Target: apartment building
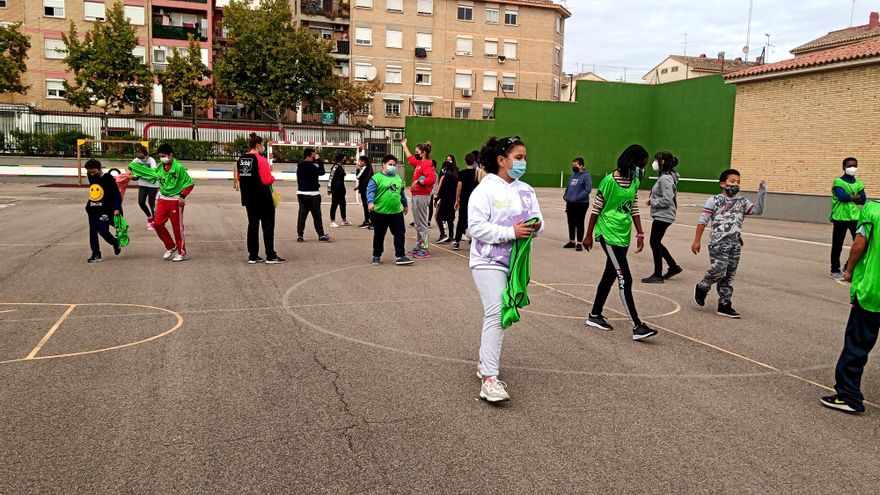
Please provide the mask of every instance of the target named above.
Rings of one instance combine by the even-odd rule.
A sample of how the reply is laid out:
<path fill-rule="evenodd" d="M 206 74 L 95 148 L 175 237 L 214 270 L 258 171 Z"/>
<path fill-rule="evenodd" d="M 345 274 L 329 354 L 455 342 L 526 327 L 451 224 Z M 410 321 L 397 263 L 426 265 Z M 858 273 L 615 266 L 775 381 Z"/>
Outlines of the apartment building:
<path fill-rule="evenodd" d="M 565 21 L 572 15 L 567 9 L 549 0 L 502 0 L 490 2 L 467 0 L 352 0 L 351 22 L 354 42 L 351 48 L 351 77 L 356 81 L 370 81 L 378 79 L 384 83 L 383 91 L 377 95 L 368 111 L 376 125 L 401 126 L 406 116 L 429 116 L 468 119 L 493 118 L 494 99 L 498 97 L 549 100 L 560 100 Z"/>

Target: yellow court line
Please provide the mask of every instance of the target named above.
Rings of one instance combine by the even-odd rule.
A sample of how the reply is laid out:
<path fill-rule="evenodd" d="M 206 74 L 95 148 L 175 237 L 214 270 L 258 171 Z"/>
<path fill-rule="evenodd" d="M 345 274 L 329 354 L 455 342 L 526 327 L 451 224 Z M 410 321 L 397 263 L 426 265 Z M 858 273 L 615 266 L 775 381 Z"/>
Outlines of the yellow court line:
<path fill-rule="evenodd" d="M 67 309 L 49 330 L 33 350 L 24 358 L 28 360 L 34 359 L 37 354 L 49 340 L 76 307 L 76 304 L 70 304 Z"/>
<path fill-rule="evenodd" d="M 714 350 L 781 374 L 782 375 L 810 384 L 827 391 L 834 392 L 836 391 L 832 388 L 814 381 L 789 372 L 784 371 L 774 366 L 726 349 L 718 346 L 664 327 L 652 322 L 653 326 L 658 329 L 671 334 Z M 555 288 L 532 279 L 531 282 L 538 286 L 548 289 L 584 302 L 591 305 L 591 301 Z M 461 257 L 466 258 L 464 255 L 435 245 L 434 247 Z M 880 409 L 880 405 L 866 400 L 865 399 L 864 404 L 873 408 Z M 605 308 L 610 311 L 618 314 L 626 317 L 625 313 L 609 308 Z"/>

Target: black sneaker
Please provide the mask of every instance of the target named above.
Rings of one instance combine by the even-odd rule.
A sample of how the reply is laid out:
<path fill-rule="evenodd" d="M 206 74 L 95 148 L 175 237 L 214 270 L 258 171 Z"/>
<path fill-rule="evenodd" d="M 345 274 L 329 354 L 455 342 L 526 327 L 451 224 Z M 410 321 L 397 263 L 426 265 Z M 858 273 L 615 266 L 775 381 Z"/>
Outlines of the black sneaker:
<path fill-rule="evenodd" d="M 642 283 L 651 284 L 660 284 L 664 283 L 664 278 L 660 276 L 655 275 L 651 275 L 651 276 L 641 279 Z"/>
<path fill-rule="evenodd" d="M 266 259 L 266 264 L 283 264 L 287 262 L 287 260 L 276 255 L 272 257 Z"/>
<path fill-rule="evenodd" d="M 733 309 L 731 305 L 719 305 L 717 309 L 716 314 L 730 318 L 737 319 L 741 318 L 741 315 Z"/>
<path fill-rule="evenodd" d="M 410 265 L 414 263 L 414 261 L 408 257 L 406 256 L 401 256 L 403 257 L 396 258 L 395 263 L 397 265 Z"/>
<path fill-rule="evenodd" d="M 122 249 L 122 248 L 117 241 L 117 243 L 118 244 L 114 245 L 114 255 L 117 256 L 121 253 Z"/>
<path fill-rule="evenodd" d="M 645 323 L 641 323 L 633 329 L 633 341 L 640 341 L 646 339 L 655 335 L 657 335 L 657 331 L 648 327 Z"/>
<path fill-rule="evenodd" d="M 372 259 L 372 264 L 373 266 L 377 266 L 380 265 L 380 257 L 378 256 L 373 256 Z"/>
<path fill-rule="evenodd" d="M 441 236 L 441 237 L 437 242 L 437 244 L 443 244 L 452 242 L 452 238 L 451 240 L 448 236 Z"/>
<path fill-rule="evenodd" d="M 586 321 L 586 325 L 608 331 L 612 331 L 613 327 L 607 320 L 603 315 L 593 315 L 591 313 Z"/>
<path fill-rule="evenodd" d="M 92 254 L 92 256 L 86 261 L 89 263 L 97 263 L 102 261 L 102 257 L 101 256 L 96 254 Z"/>
<path fill-rule="evenodd" d="M 694 300 L 697 305 L 702 307 L 705 306 L 705 301 L 709 291 L 701 288 L 699 284 L 696 284 L 694 290 Z"/>
<path fill-rule="evenodd" d="M 672 267 L 671 266 L 665 275 L 663 275 L 663 279 L 669 279 L 676 275 L 677 275 L 683 272 L 683 270 L 680 266 L 676 265 L 677 266 Z"/>
<path fill-rule="evenodd" d="M 248 260 L 248 264 L 256 264 L 260 262 L 264 261 L 262 257 L 258 256 L 256 257 L 249 257 Z"/>
<path fill-rule="evenodd" d="M 367 230 L 374 230 L 374 226 L 371 224 L 367 226 Z"/>
<path fill-rule="evenodd" d="M 576 246 L 574 242 L 569 242 L 562 247 L 565 249 L 572 249 Z"/>
<path fill-rule="evenodd" d="M 834 409 L 846 412 L 859 414 L 865 412 L 864 406 L 854 406 L 849 404 L 845 401 L 837 394 L 820 398 L 820 401 L 823 406 Z"/>
<path fill-rule="evenodd" d="M 368 223 L 364 222 L 357 227 L 361 229 L 366 229 L 369 225 Z"/>
<path fill-rule="evenodd" d="M 333 242 L 333 238 L 329 235 L 327 234 L 323 234 L 325 235 L 319 236 L 318 240 L 321 242 Z"/>
<path fill-rule="evenodd" d="M 452 244 L 452 249 L 456 251 L 460 250 L 460 241 L 454 241 Z"/>
<path fill-rule="evenodd" d="M 296 241 L 298 243 L 303 243 L 305 242 L 303 237 L 298 237 Z"/>
<path fill-rule="evenodd" d="M 581 252 L 583 251 L 583 247 L 581 243 L 577 243 L 574 251 Z"/>

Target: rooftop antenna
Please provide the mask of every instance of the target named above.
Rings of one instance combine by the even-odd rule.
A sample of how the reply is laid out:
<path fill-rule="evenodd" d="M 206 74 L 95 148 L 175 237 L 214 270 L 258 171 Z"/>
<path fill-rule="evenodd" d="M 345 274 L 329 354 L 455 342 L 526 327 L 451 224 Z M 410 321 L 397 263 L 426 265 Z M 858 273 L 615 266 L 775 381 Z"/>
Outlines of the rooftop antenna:
<path fill-rule="evenodd" d="M 686 56 L 687 56 L 688 35 L 688 33 L 684 33 L 683 52 L 684 52 L 683 55 Z"/>
<path fill-rule="evenodd" d="M 851 15 L 850 27 L 852 27 L 854 22 L 854 14 L 856 6 L 856 0 L 853 0 L 852 4 Z"/>
<path fill-rule="evenodd" d="M 748 59 L 750 48 L 750 37 L 752 20 L 753 8 L 753 0 L 750 0 L 749 3 L 748 21 L 747 32 L 747 37 L 746 44 L 743 49 L 745 56 L 745 61 L 748 61 Z"/>
<path fill-rule="evenodd" d="M 767 39 L 764 57 L 765 58 L 764 63 L 767 63 L 767 59 L 768 59 L 771 52 L 771 49 L 776 46 L 775 45 L 771 43 L 771 36 L 769 33 L 765 33 L 765 35 Z"/>

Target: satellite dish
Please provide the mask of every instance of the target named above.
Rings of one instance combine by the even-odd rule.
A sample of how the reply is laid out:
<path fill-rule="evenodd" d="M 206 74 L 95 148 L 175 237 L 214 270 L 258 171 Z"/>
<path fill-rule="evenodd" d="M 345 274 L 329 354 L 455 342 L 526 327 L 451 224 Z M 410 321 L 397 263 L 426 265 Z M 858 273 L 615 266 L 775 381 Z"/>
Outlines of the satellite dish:
<path fill-rule="evenodd" d="M 747 45 L 745 45 L 742 50 L 744 52 L 742 53 L 748 54 L 750 50 L 750 47 Z"/>
<path fill-rule="evenodd" d="M 368 81 L 372 81 L 375 80 L 378 74 L 377 70 L 374 66 L 370 66 L 366 71 L 366 77 Z"/>

